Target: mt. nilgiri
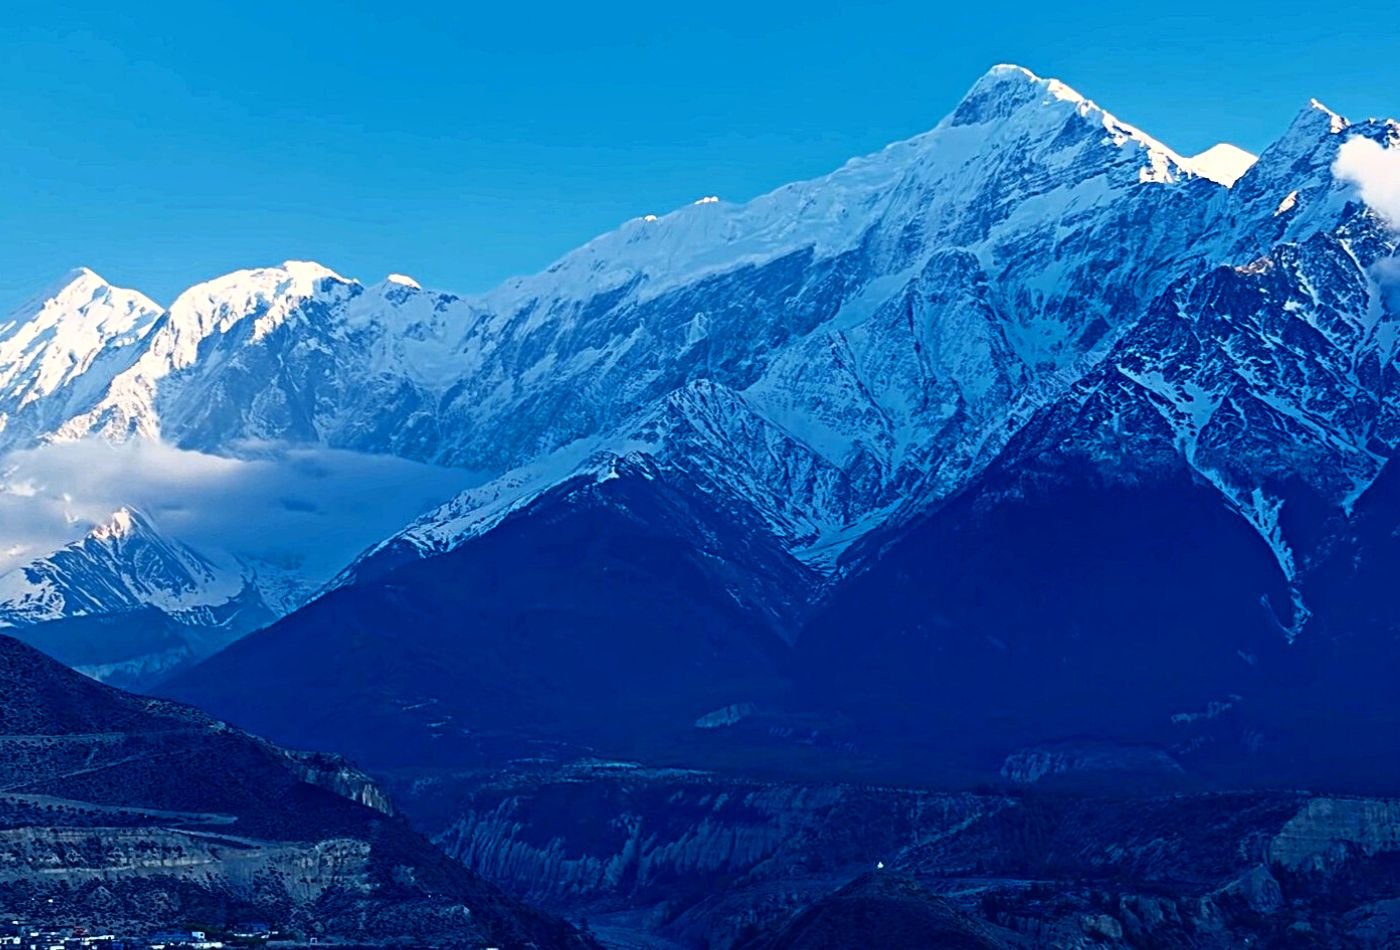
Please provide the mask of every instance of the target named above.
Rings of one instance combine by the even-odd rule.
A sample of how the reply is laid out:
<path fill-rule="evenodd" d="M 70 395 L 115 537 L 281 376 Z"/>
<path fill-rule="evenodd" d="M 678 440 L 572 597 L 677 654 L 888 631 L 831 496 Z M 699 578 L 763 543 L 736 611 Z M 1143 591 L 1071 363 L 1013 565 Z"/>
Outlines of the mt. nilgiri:
<path fill-rule="evenodd" d="M 813 946 L 822 927 L 847 935 L 869 905 L 968 946 L 1031 946 L 1064 933 L 1022 929 L 1025 892 L 957 905 L 955 878 L 1152 877 L 1071 847 L 1078 834 L 1100 843 L 1130 824 L 1134 848 L 1153 835 L 1118 802 L 1093 815 L 1057 795 L 1178 795 L 1152 814 L 1167 824 L 1229 790 L 1255 789 L 1219 834 L 1273 849 L 1245 861 L 1197 825 L 1180 853 L 1216 855 L 1199 877 L 1157 867 L 1179 907 L 1057 894 L 1103 945 L 1123 945 L 1172 916 L 1174 947 L 1283 939 L 1285 894 L 1311 909 L 1379 901 L 1343 864 L 1400 852 L 1399 837 L 1341 818 L 1314 862 L 1286 850 L 1334 804 L 1319 793 L 1390 795 L 1400 788 L 1400 610 L 1386 584 L 1400 567 L 1400 221 L 1346 157 L 1359 147 L 1400 155 L 1400 122 L 1347 120 L 1312 101 L 1258 157 L 1226 143 L 1185 157 L 1055 80 L 1009 65 L 993 67 L 933 130 L 742 204 L 705 198 L 669 214 L 634 218 L 532 275 L 470 297 L 425 288 L 402 274 L 368 285 L 308 261 L 237 271 L 185 290 L 167 308 L 81 268 L 0 320 L 0 514 L 26 529 L 0 541 L 0 628 L 93 677 L 183 702 L 282 745 L 344 755 L 393 787 L 414 821 L 455 857 L 564 915 L 609 914 L 596 936 L 645 930 L 658 946 Z M 810 878 L 761 905 L 782 841 L 735 829 L 721 861 L 704 835 L 784 812 L 789 796 L 873 815 L 906 880 L 817 874 L 821 851 L 784 854 Z M 692 823 L 706 828 L 658 856 L 695 890 L 661 900 L 637 851 Z M 980 789 L 936 804 L 945 831 L 927 838 L 912 817 L 936 806 L 894 788 Z M 554 817 L 581 795 L 602 829 L 582 845 Z M 1338 941 L 1380 926 L 1368 917 L 1325 917 Z M 751 812 L 725 812 L 731 782 Z M 725 939 L 695 936 L 723 919 Z M 1021 864 L 1042 841 L 1044 865 Z"/>

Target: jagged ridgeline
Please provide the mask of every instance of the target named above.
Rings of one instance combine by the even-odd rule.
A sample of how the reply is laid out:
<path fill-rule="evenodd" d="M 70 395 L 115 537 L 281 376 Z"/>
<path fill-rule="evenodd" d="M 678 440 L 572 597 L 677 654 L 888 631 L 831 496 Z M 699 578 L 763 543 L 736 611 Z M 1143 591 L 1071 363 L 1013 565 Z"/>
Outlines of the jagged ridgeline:
<path fill-rule="evenodd" d="M 82 270 L 20 310 L 0 333 L 5 448 L 56 451 L 68 440 L 160 439 L 168 447 L 229 458 L 270 441 L 469 470 L 476 484 L 322 574 L 208 537 L 182 537 L 149 509 L 15 568 L 0 585 L 14 630 L 92 672 L 150 683 L 280 614 L 285 617 L 162 687 L 280 739 L 353 753 L 370 764 L 443 764 L 545 741 L 684 762 L 757 761 L 939 780 L 1014 772 L 1049 745 L 1086 739 L 1139 748 L 1127 759 L 1218 780 L 1387 782 L 1396 706 L 1382 672 L 1394 664 L 1390 606 L 1375 589 L 1395 555 L 1385 530 L 1396 441 L 1394 231 L 1334 167 L 1346 144 L 1400 145 L 1396 122 L 1351 122 L 1312 102 L 1257 160 L 1225 146 L 1185 157 L 1060 83 L 1004 65 L 990 70 L 934 130 L 743 204 L 706 199 L 669 214 L 639 216 L 534 274 L 473 297 L 430 291 L 399 275 L 368 286 L 306 261 L 234 273 L 191 288 L 165 308 Z M 271 697 L 246 690 L 248 682 L 277 682 Z"/>

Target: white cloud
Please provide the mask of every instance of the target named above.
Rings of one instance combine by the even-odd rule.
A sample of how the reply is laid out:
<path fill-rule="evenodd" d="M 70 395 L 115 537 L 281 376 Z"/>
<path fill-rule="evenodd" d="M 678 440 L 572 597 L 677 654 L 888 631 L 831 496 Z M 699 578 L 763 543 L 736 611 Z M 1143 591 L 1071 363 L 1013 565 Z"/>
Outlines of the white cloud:
<path fill-rule="evenodd" d="M 1356 137 L 1343 143 L 1332 169 L 1335 176 L 1356 186 L 1363 201 L 1381 216 L 1392 227 L 1400 230 L 1400 148 L 1386 148 L 1366 138 Z"/>
<path fill-rule="evenodd" d="M 413 518 L 483 480 L 474 473 L 425 465 L 391 457 L 324 449 L 253 445 L 242 446 L 239 458 L 219 457 L 142 440 L 116 445 L 97 440 L 55 444 L 10 454 L 0 460 L 0 574 L 81 536 L 124 504 L 141 508 L 167 534 L 209 554 L 226 552 L 298 568 L 310 582 L 323 582 L 366 547 L 398 530 Z"/>
<path fill-rule="evenodd" d="M 1400 257 L 1389 257 L 1378 261 L 1373 267 L 1371 273 L 1384 297 L 1385 303 L 1391 313 L 1400 315 Z"/>

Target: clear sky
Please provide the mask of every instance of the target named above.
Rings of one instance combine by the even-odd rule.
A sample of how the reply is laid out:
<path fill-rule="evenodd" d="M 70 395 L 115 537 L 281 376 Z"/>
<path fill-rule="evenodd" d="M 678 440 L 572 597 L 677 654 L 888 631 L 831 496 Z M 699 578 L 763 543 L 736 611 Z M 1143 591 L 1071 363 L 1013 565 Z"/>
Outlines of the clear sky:
<path fill-rule="evenodd" d="M 709 193 L 736 200 L 833 169 L 848 158 L 932 127 L 991 64 L 1011 61 L 1060 79 L 1187 155 L 1224 139 L 1258 152 L 1312 96 L 1348 116 L 1400 115 L 1400 21 L 1391 2 L 1209 2 L 934 2 L 551 2 L 433 3 L 404 0 L 64 3 L 10 0 L 0 34 L 0 308 L 79 263 L 165 302 L 184 285 L 240 267 L 308 257 L 367 281 L 398 270 L 436 287 L 472 292 L 544 266 L 561 253 L 632 216 L 669 210 Z"/>

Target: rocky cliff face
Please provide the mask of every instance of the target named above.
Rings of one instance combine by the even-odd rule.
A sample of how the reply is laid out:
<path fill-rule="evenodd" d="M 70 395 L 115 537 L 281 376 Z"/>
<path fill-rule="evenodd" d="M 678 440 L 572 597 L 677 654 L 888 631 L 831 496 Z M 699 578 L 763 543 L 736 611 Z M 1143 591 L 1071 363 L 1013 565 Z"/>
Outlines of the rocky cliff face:
<path fill-rule="evenodd" d="M 1271 862 L 1288 871 L 1330 876 L 1349 865 L 1400 851 L 1400 805 L 1393 801 L 1343 798 L 1317 798 L 1309 801 L 1279 832 L 1270 842 L 1269 855 Z"/>
<path fill-rule="evenodd" d="M 341 797 L 357 803 L 385 815 L 392 816 L 395 809 L 389 797 L 370 776 L 338 756 L 314 752 L 297 752 L 287 751 L 286 755 L 289 763 L 301 780 L 311 785 L 328 790 Z"/>
<path fill-rule="evenodd" d="M 949 833 L 1005 803 L 969 797 L 834 786 L 787 786 L 748 782 L 729 783 L 700 772 L 690 776 L 599 765 L 570 771 L 542 786 L 533 775 L 504 777 L 500 784 L 476 790 L 436 839 L 447 852 L 498 880 L 511 881 L 544 902 L 615 896 L 636 900 L 679 900 L 686 889 L 693 899 L 718 882 L 747 877 L 778 878 L 799 860 L 809 873 L 824 870 L 832 877 Z M 603 820 L 582 838 L 560 826 L 552 836 L 540 836 L 549 798 L 565 793 Z M 429 783 L 417 792 L 426 796 L 442 794 Z"/>
<path fill-rule="evenodd" d="M 407 781 L 400 790 L 404 807 L 451 854 L 542 903 L 585 915 L 601 931 L 649 935 L 696 947 L 765 946 L 826 905 L 826 895 L 872 875 L 892 874 L 902 895 L 928 894 L 927 900 L 880 911 L 884 922 L 961 913 L 976 919 L 972 930 L 996 946 L 1224 947 L 1307 938 L 1334 946 L 1383 946 L 1400 931 L 1400 920 L 1384 901 L 1397 853 L 1395 803 L 1390 800 L 1318 797 L 1302 793 L 1242 793 L 1103 798 L 1050 794 L 943 794 L 891 788 L 778 783 L 603 763 L 578 763 L 566 767 Z"/>
<path fill-rule="evenodd" d="M 951 835 L 1009 804 L 1006 799 L 834 785 L 791 785 L 728 779 L 700 772 L 646 769 L 622 763 L 579 763 L 558 771 L 527 767 L 493 775 L 413 780 L 397 790 L 409 815 L 449 854 L 541 905 L 570 909 L 593 920 L 643 920 L 658 933 L 693 945 L 730 946 L 752 927 L 812 901 L 882 861 L 892 864 L 901 854 Z M 560 819 L 567 813 L 587 820 Z"/>
<path fill-rule="evenodd" d="M 330 896 L 365 901 L 374 893 L 369 843 L 350 838 L 311 843 L 275 843 L 223 838 L 214 831 L 187 831 L 147 827 L 109 828 L 98 825 L 76 828 L 34 826 L 0 831 L 0 882 L 12 912 L 21 912 L 14 902 L 40 906 L 51 897 L 70 906 L 65 910 L 103 915 L 104 923 L 119 929 L 144 927 L 160 921 L 162 904 L 179 905 L 204 899 L 252 913 L 261 905 L 274 910 L 290 929 L 313 929 L 317 924 L 315 905 Z M 94 885 L 106 889 L 108 907 L 85 907 L 69 895 L 94 889 Z M 175 913 L 194 914 L 192 907 Z"/>

